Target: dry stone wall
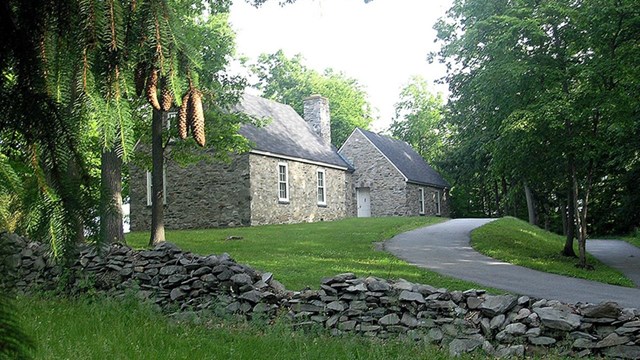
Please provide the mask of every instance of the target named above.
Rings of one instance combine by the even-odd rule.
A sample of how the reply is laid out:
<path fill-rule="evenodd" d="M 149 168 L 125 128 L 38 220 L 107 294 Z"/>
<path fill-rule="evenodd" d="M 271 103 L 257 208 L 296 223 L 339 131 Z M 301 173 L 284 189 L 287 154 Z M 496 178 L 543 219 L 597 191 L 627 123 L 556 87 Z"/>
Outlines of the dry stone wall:
<path fill-rule="evenodd" d="M 191 314 L 213 308 L 249 318 L 258 316 L 272 318 L 283 316 L 296 328 L 323 327 L 335 335 L 354 333 L 385 338 L 399 336 L 432 343 L 448 350 L 452 357 L 474 351 L 483 351 L 489 356 L 503 358 L 546 354 L 553 349 L 563 355 L 581 357 L 592 355 L 628 359 L 640 359 L 640 310 L 624 309 L 614 303 L 570 305 L 551 300 L 505 295 L 491 295 L 482 290 L 449 291 L 402 280 L 389 280 L 373 277 L 359 278 L 352 274 L 341 274 L 323 279 L 318 290 L 289 291 L 269 273 L 261 273 L 245 265 L 237 264 L 228 254 L 201 256 L 182 251 L 170 243 L 164 243 L 151 250 L 136 251 L 126 246 L 116 245 L 104 248 L 99 254 L 94 248 L 82 247 L 73 268 L 78 276 L 74 286 L 78 291 L 90 280 L 95 290 L 113 295 L 135 291 L 140 298 L 147 299 L 166 309 L 178 309 Z M 3 233 L 0 239 L 11 245 L 10 255 L 3 260 L 14 269 L 14 280 L 21 291 L 54 288 L 59 281 L 60 273 L 48 254 L 48 246 Z"/>

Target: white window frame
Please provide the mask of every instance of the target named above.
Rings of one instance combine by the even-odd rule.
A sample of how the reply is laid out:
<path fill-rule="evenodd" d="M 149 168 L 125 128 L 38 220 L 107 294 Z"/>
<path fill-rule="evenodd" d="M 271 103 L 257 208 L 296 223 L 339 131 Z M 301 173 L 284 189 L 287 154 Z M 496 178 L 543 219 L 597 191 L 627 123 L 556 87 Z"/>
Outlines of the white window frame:
<path fill-rule="evenodd" d="M 441 215 L 441 197 L 440 190 L 437 190 L 435 194 L 436 198 L 436 215 Z"/>
<path fill-rule="evenodd" d="M 419 188 L 419 213 L 420 215 L 424 215 L 425 213 L 425 199 L 424 192 L 425 194 L 424 188 Z"/>
<path fill-rule="evenodd" d="M 288 164 L 285 162 L 278 162 L 277 172 L 278 180 L 278 185 L 277 189 L 278 193 L 278 198 L 279 202 L 288 203 L 290 200 L 289 175 L 288 168 Z M 281 169 L 284 166 L 284 180 L 281 179 L 281 174 L 282 176 Z M 283 198 L 282 189 L 282 185 L 284 185 L 285 196 Z"/>
<path fill-rule="evenodd" d="M 324 169 L 318 169 L 317 172 L 317 177 L 316 181 L 317 189 L 317 204 L 319 205 L 323 205 L 323 206 L 327 204 L 326 199 L 326 173 Z M 322 195 L 322 200 L 321 198 Z"/>
<path fill-rule="evenodd" d="M 152 174 L 150 171 L 146 171 L 146 189 L 147 193 L 146 194 L 147 206 L 151 206 L 153 202 L 152 191 Z M 167 183 L 166 178 L 166 167 L 163 167 L 163 205 L 167 205 L 167 194 L 166 187 Z"/>

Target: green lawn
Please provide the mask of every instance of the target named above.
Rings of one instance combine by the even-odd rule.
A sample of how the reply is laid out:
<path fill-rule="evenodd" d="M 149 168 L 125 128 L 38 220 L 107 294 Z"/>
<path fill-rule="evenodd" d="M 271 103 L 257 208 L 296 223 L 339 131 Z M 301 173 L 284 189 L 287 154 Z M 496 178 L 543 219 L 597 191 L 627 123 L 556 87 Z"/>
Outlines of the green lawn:
<path fill-rule="evenodd" d="M 19 298 L 16 302 L 19 318 L 24 329 L 36 343 L 36 359 L 202 359 L 425 359 L 448 359 L 448 352 L 424 343 L 398 339 L 385 341 L 351 335 L 333 338 L 325 332 L 307 333 L 293 330 L 284 324 L 269 325 L 256 323 L 247 324 L 236 320 L 223 320 L 212 317 L 200 324 L 175 322 L 148 306 L 140 304 L 135 300 L 118 301 L 99 298 L 74 300 L 58 299 Z M 483 358 L 477 354 L 474 358 Z"/>
<path fill-rule="evenodd" d="M 390 217 L 386 218 L 353 218 L 332 222 L 326 222 L 219 229 L 167 231 L 166 240 L 177 244 L 180 248 L 200 254 L 220 254 L 226 251 L 238 262 L 250 265 L 258 270 L 270 272 L 289 289 L 298 290 L 306 287 L 319 288 L 321 278 L 347 272 L 352 272 L 359 276 L 375 276 L 392 279 L 403 278 L 407 280 L 450 289 L 464 290 L 471 288 L 478 288 L 475 284 L 443 276 L 431 271 L 420 269 L 394 257 L 386 252 L 375 250 L 374 243 L 388 239 L 399 233 L 446 220 L 441 218 L 429 217 Z M 126 240 L 129 245 L 140 248 L 146 246 L 150 234 L 146 232 L 135 232 L 127 235 Z M 240 236 L 242 240 L 225 240 L 230 236 Z"/>
<path fill-rule="evenodd" d="M 490 257 L 518 265 L 546 272 L 629 287 L 635 287 L 633 283 L 620 272 L 605 265 L 587 253 L 587 262 L 595 267 L 594 271 L 585 270 L 575 267 L 577 259 L 564 257 L 560 253 L 564 245 L 564 237 L 548 232 L 515 218 L 508 217 L 497 220 L 477 229 L 472 232 L 472 245 L 474 249 Z"/>
<path fill-rule="evenodd" d="M 622 239 L 631 244 L 635 246 L 640 248 L 640 232 L 637 232 L 635 236 L 631 236 L 623 237 Z"/>

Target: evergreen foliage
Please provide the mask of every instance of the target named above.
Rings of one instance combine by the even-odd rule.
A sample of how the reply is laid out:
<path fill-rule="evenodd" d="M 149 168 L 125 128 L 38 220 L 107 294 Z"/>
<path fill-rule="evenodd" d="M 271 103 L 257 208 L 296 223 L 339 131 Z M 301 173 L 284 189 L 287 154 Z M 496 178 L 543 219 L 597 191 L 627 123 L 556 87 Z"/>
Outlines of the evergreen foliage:
<path fill-rule="evenodd" d="M 57 254 L 65 253 L 88 234 L 97 234 L 95 219 L 112 211 L 108 206 L 99 207 L 97 203 L 112 203 L 110 189 L 99 185 L 100 153 L 112 152 L 124 163 L 133 157 L 135 144 L 150 128 L 149 108 L 143 96 L 149 72 L 157 72 L 160 82 L 155 91 L 162 92 L 165 106 L 180 107 L 183 93 L 197 89 L 202 92 L 207 114 L 207 128 L 214 136 L 209 147 L 219 158 L 225 158 L 228 152 L 247 146 L 237 132 L 239 124 L 251 119 L 222 115 L 238 98 L 245 85 L 242 79 L 224 75 L 223 70 L 233 49 L 233 33 L 228 24 L 229 1 L 215 1 L 41 0 L 26 2 L 10 0 L 1 5 L 3 42 L 0 46 L 0 109 L 5 115 L 0 121 L 0 147 L 3 153 L 2 164 L 18 165 L 23 188 L 17 192 L 6 188 L 0 189 L 1 202 L 12 205 L 3 209 L 2 219 L 9 219 L 9 209 L 18 207 L 20 215 L 11 227 L 28 231 L 31 236 L 51 243 Z M 177 147 L 171 153 L 184 161 L 193 151 L 193 140 Z M 164 136 L 168 145 L 174 129 L 166 129 Z M 7 175 L 8 166 L 1 169 Z"/>

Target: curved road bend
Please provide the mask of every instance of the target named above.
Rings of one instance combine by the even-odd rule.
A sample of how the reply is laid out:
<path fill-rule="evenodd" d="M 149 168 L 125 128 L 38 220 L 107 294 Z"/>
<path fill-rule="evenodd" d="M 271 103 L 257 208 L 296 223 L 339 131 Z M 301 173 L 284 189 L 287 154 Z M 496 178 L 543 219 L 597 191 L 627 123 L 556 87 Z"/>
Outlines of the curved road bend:
<path fill-rule="evenodd" d="M 415 265 L 435 271 L 442 274 L 519 294 L 538 298 L 555 299 L 569 303 L 599 303 L 605 301 L 614 301 L 625 307 L 640 308 L 640 289 L 622 287 L 546 273 L 506 263 L 483 255 L 472 249 L 470 245 L 470 234 L 472 230 L 493 220 L 494 219 L 455 219 L 446 222 L 410 231 L 396 236 L 385 243 L 385 249 L 398 257 Z"/>
<path fill-rule="evenodd" d="M 636 287 L 640 288 L 640 248 L 632 245 L 624 241 L 618 240 L 603 240 L 589 239 L 586 244 L 586 248 L 589 253 L 607 265 L 620 271 L 636 284 Z"/>

